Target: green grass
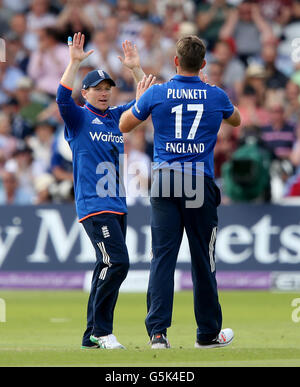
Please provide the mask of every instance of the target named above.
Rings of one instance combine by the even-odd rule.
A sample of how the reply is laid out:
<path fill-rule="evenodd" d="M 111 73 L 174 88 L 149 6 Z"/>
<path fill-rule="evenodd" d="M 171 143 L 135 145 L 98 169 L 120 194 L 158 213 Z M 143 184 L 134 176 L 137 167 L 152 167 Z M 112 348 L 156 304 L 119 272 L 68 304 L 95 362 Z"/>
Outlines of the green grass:
<path fill-rule="evenodd" d="M 115 314 L 115 323 L 114 332 L 122 344 L 126 346 L 127 350 L 110 351 L 100 350 L 80 350 L 82 334 L 85 328 L 85 314 L 88 294 L 77 291 L 56 292 L 52 291 L 25 291 L 0 291 L 0 297 L 6 302 L 6 322 L 0 322 L 0 366 L 62 366 L 133 367 L 163 366 L 174 367 L 228 366 L 300 366 L 300 324 L 292 321 L 292 300 L 300 296 L 294 293 L 284 293 L 233 291 L 220 292 L 220 300 L 223 311 L 223 327 L 231 327 L 236 335 L 233 344 L 225 348 L 201 350 L 193 348 L 196 328 L 193 312 L 192 292 L 175 293 L 173 320 L 172 326 L 168 331 L 168 336 L 172 346 L 170 350 L 152 350 L 147 344 L 148 339 L 144 325 L 145 311 L 145 294 L 120 294 Z"/>

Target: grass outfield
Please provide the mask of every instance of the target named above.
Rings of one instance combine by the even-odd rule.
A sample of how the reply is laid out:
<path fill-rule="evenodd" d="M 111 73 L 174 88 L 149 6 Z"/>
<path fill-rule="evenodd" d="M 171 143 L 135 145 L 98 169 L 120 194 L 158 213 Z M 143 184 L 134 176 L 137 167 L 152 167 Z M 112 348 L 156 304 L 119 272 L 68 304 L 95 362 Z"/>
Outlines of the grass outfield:
<path fill-rule="evenodd" d="M 85 313 L 88 294 L 78 291 L 0 291 L 0 298 L 4 299 L 6 304 L 6 322 L 0 322 L 0 366 L 57 366 L 154 367 L 162 366 L 173 367 L 230 366 L 300 366 L 300 322 L 296 323 L 292 321 L 292 300 L 300 296 L 295 293 L 283 293 L 236 291 L 220 291 L 220 300 L 223 310 L 224 327 L 231 327 L 235 332 L 235 339 L 232 345 L 225 348 L 200 350 L 193 348 L 196 328 L 194 319 L 192 293 L 188 292 L 175 293 L 173 323 L 168 332 L 168 336 L 172 346 L 171 350 L 152 350 L 147 344 L 148 340 L 144 326 L 145 308 L 145 294 L 120 294 L 115 314 L 115 334 L 127 350 L 108 351 L 102 350 L 80 350 L 81 338 L 85 325 Z"/>

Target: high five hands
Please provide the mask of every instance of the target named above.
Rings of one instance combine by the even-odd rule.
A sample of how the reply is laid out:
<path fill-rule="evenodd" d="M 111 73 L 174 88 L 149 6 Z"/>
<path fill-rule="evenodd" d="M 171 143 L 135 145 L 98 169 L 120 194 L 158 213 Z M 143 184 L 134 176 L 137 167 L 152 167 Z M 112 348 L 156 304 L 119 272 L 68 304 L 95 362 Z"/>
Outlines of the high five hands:
<path fill-rule="evenodd" d="M 138 81 L 136 92 L 136 101 L 138 101 L 138 100 L 144 92 L 154 84 L 155 84 L 156 78 L 156 77 L 151 74 L 147 76 L 145 75 L 141 81 L 139 83 Z"/>
<path fill-rule="evenodd" d="M 120 56 L 118 56 L 119 59 L 123 65 L 130 69 L 139 68 L 140 66 L 140 60 L 138 52 L 137 47 L 134 43 L 134 46 L 130 41 L 126 40 L 122 43 L 123 52 L 124 54 L 124 58 Z"/>

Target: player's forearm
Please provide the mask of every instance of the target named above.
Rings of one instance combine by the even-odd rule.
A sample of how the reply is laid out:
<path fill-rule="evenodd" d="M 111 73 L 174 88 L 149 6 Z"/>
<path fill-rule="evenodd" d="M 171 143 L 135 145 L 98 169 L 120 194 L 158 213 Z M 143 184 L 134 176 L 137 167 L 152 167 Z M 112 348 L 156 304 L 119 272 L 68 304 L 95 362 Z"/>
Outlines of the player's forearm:
<path fill-rule="evenodd" d="M 133 114 L 131 110 L 131 108 L 123 113 L 120 119 L 119 126 L 119 128 L 122 133 L 126 133 L 130 132 L 138 126 L 142 121 L 138 120 Z"/>
<path fill-rule="evenodd" d="M 145 74 L 141 67 L 136 67 L 132 69 L 131 68 L 131 72 L 134 79 L 137 85 L 141 80 L 142 80 L 145 75 Z"/>
<path fill-rule="evenodd" d="M 70 61 L 61 79 L 60 83 L 67 87 L 72 89 L 75 81 L 76 76 L 80 66 L 81 61 Z"/>
<path fill-rule="evenodd" d="M 235 127 L 239 126 L 241 123 L 241 118 L 240 113 L 237 107 L 234 107 L 234 111 L 232 115 L 227 119 L 224 119 L 225 122 Z"/>
<path fill-rule="evenodd" d="M 129 114 L 129 110 L 127 110 L 121 115 L 119 123 L 119 128 L 122 133 L 126 133 L 130 132 L 133 128 L 131 128 L 131 124 L 130 126 L 128 120 Z"/>

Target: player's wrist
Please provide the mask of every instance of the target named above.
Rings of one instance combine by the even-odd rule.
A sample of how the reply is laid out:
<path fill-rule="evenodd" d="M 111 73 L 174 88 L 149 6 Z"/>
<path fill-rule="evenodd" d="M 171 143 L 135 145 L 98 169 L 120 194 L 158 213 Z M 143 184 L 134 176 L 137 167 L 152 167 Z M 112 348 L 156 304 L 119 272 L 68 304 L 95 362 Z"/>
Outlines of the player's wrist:
<path fill-rule="evenodd" d="M 75 66 L 79 66 L 81 64 L 82 60 L 78 59 L 70 58 L 70 65 Z"/>
<path fill-rule="evenodd" d="M 134 66 L 129 69 L 134 73 L 138 73 L 142 71 L 142 69 L 140 65 L 136 65 L 138 66 Z"/>
<path fill-rule="evenodd" d="M 140 66 L 138 66 L 131 69 L 131 71 L 133 76 L 136 82 L 137 83 L 141 81 L 145 75 L 145 74 L 143 70 Z"/>

